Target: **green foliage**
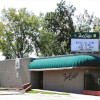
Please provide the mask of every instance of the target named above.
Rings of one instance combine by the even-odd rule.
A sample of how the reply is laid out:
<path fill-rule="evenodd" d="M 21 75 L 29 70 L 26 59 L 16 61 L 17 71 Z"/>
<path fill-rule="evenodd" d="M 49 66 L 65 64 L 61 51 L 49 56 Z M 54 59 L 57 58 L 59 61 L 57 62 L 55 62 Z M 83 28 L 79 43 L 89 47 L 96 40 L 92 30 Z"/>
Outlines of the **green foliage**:
<path fill-rule="evenodd" d="M 76 27 L 76 31 L 81 32 L 88 32 L 93 31 L 94 25 L 94 15 L 93 14 L 91 15 L 90 16 L 87 10 L 84 10 L 84 14 L 81 14 L 77 16 L 77 20 L 76 24 L 77 22 Z"/>
<path fill-rule="evenodd" d="M 42 94 L 57 94 L 54 92 L 49 92 L 46 91 L 42 92 Z"/>
<path fill-rule="evenodd" d="M 9 54 L 13 52 L 12 49 L 12 47 L 10 47 L 14 44 L 12 42 L 11 44 L 12 38 L 11 39 L 12 35 L 13 34 L 9 31 L 10 32 L 6 31 L 9 29 L 9 25 L 7 25 L 9 24 L 5 25 L 2 23 L 0 23 L 0 48 L 2 52 L 3 50 L 3 54 L 7 57 L 5 58 L 12 58 L 12 55 Z"/>
<path fill-rule="evenodd" d="M 28 93 L 34 93 L 47 94 L 51 94 L 64 95 L 71 95 L 68 93 L 59 93 L 50 91 L 46 91 L 36 90 L 32 90 L 27 92 Z"/>
<path fill-rule="evenodd" d="M 65 54 L 70 53 L 70 49 L 71 35 L 70 33 L 75 31 L 74 27 L 73 22 L 72 16 L 74 15 L 75 8 L 71 5 L 66 6 L 65 1 L 62 0 L 58 5 L 57 3 L 57 10 L 56 8 L 54 12 L 47 13 L 44 18 L 42 23 L 43 29 L 43 31 L 44 29 L 46 33 L 43 35 L 43 32 L 42 34 L 43 36 L 41 38 L 45 38 L 44 40 L 48 41 L 46 42 L 44 43 L 46 44 L 42 45 L 41 46 L 40 52 L 44 55 L 47 56 L 47 54 L 52 55 L 61 55 Z M 42 39 L 40 39 L 42 41 L 43 43 Z M 45 53 L 46 50 L 46 55 Z M 45 47 L 45 51 L 44 49 Z"/>
<path fill-rule="evenodd" d="M 68 93 L 59 93 L 59 95 L 71 95 Z"/>
<path fill-rule="evenodd" d="M 19 58 L 28 57 L 28 54 L 33 52 L 35 48 L 35 50 L 38 56 L 44 56 L 63 55 L 69 53 L 71 53 L 70 44 L 71 46 L 71 32 L 76 32 L 74 31 L 81 32 L 89 32 L 91 31 L 100 32 L 100 19 L 96 17 L 94 17 L 93 13 L 91 16 L 86 9 L 83 14 L 78 15 L 77 18 L 76 26 L 74 26 L 73 20 L 75 9 L 76 11 L 75 7 L 72 6 L 74 5 L 66 5 L 66 4 L 65 0 L 61 0 L 61 2 L 57 4 L 57 7 L 54 12 L 47 12 L 45 16 L 41 13 L 39 17 L 38 17 L 32 13 L 28 12 L 25 8 L 18 10 L 11 8 L 7 9 L 9 10 L 4 9 L 3 8 L 2 13 L 0 25 L 0 51 L 2 51 L 4 56 L 7 58 L 5 59 L 10 59 L 18 57 Z"/>
<path fill-rule="evenodd" d="M 36 51 L 40 53 L 39 56 L 51 56 L 56 54 L 57 55 L 58 54 L 58 50 L 56 46 L 54 46 L 58 43 L 57 42 L 55 34 L 51 33 L 53 32 L 48 32 L 45 30 L 40 30 L 40 32 L 39 39 L 37 44 L 38 50 Z M 35 46 L 36 48 L 36 45 Z"/>
<path fill-rule="evenodd" d="M 32 13 L 27 12 L 25 8 L 21 9 L 17 11 L 16 10 L 16 9 L 11 8 L 13 9 L 9 9 L 7 10 L 3 9 L 2 14 L 3 12 L 2 19 L 2 20 L 4 24 L 2 35 L 0 39 L 1 43 L 2 41 L 2 45 L 0 45 L 0 46 L 3 52 L 3 55 L 10 59 L 16 57 L 21 58 L 25 56 L 29 54 L 28 53 L 33 51 L 34 48 L 33 48 L 38 35 L 38 31 L 40 26 L 39 18 Z"/>
<path fill-rule="evenodd" d="M 28 91 L 27 93 L 40 93 L 40 91 L 34 90 L 30 90 L 32 91 Z"/>
<path fill-rule="evenodd" d="M 95 32 L 100 32 L 100 18 L 96 17 L 95 16 L 94 20 L 93 24 L 94 22 L 94 27 L 93 28 Z"/>

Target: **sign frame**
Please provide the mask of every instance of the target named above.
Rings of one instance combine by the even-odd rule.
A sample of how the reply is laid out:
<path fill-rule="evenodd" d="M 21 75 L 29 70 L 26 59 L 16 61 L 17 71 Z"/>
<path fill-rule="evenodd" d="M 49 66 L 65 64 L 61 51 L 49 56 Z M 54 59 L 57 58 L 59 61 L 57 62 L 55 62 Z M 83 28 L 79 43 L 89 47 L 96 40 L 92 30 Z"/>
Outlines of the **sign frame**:
<path fill-rule="evenodd" d="M 99 50 L 99 32 L 72 32 L 71 37 L 71 52 L 98 52 Z"/>

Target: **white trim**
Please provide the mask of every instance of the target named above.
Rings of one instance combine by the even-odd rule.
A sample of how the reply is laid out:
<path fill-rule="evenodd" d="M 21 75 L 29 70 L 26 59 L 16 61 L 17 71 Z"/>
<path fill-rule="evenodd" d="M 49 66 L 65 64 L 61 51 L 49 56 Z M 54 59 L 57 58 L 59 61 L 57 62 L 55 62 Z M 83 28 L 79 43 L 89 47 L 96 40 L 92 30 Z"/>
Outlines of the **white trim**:
<path fill-rule="evenodd" d="M 76 68 L 83 69 L 100 69 L 100 67 L 94 67 L 96 66 L 92 67 L 89 67 L 85 66 L 87 67 L 83 66 L 81 67 L 67 67 L 55 68 L 50 68 L 38 69 L 27 69 L 30 71 L 45 71 L 54 70 L 58 70 L 71 69 L 78 69 Z"/>
<path fill-rule="evenodd" d="M 38 69 L 29 69 L 29 71 L 43 71 L 56 70 L 60 70 L 69 69 L 73 69 L 73 67 L 63 67 L 61 68 L 50 68 Z"/>

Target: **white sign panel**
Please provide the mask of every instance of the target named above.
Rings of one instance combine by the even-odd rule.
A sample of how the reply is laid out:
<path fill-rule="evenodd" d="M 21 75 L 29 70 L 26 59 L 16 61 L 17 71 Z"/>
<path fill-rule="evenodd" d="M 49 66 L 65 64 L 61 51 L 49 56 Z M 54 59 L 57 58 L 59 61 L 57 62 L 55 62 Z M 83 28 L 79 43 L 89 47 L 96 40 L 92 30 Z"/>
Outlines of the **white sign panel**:
<path fill-rule="evenodd" d="M 15 68 L 18 69 L 20 68 L 20 59 L 16 58 L 15 63 Z"/>
<path fill-rule="evenodd" d="M 72 52 L 77 51 L 78 53 L 78 51 L 82 52 L 86 52 L 97 51 L 99 50 L 99 46 L 98 48 L 99 44 L 99 40 L 97 39 L 71 39 L 71 51 L 74 51 Z"/>
<path fill-rule="evenodd" d="M 20 59 L 16 58 L 15 63 L 15 65 L 16 77 L 19 77 L 19 72 L 18 72 L 20 68 Z"/>

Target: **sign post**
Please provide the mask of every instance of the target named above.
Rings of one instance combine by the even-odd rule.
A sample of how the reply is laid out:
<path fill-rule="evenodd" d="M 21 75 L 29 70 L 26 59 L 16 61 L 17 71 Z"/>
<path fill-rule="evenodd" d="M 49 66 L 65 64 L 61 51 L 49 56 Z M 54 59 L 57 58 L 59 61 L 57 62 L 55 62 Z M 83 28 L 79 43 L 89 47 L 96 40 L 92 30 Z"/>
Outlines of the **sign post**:
<path fill-rule="evenodd" d="M 98 52 L 99 48 L 99 33 L 97 32 L 73 32 L 71 35 L 71 51 L 74 52 Z"/>

